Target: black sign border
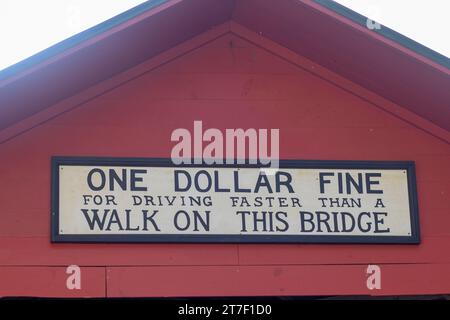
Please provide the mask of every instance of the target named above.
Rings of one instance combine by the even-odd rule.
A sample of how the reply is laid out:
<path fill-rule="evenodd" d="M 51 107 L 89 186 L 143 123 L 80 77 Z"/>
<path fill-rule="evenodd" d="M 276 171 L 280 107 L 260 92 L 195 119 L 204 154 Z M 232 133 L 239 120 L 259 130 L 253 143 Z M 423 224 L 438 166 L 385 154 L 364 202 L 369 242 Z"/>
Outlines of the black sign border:
<path fill-rule="evenodd" d="M 298 235 L 196 235 L 189 234 L 161 235 L 114 234 L 108 235 L 68 235 L 59 233 L 59 165 L 113 166 L 126 166 L 181 167 L 173 164 L 171 158 L 134 158 L 100 157 L 58 156 L 54 156 L 51 160 L 51 242 L 56 243 L 254 243 L 341 244 L 420 244 L 420 233 L 415 168 L 415 161 L 375 161 L 343 160 L 280 160 L 279 165 L 280 169 L 295 168 L 300 169 L 304 168 L 325 169 L 385 169 L 406 170 L 408 182 L 408 191 L 410 210 L 411 236 L 376 236 Z M 265 166 L 257 164 L 219 164 L 209 165 L 204 164 L 183 164 L 182 167 L 201 167 L 220 168 L 226 167 L 239 168 L 260 168 Z"/>

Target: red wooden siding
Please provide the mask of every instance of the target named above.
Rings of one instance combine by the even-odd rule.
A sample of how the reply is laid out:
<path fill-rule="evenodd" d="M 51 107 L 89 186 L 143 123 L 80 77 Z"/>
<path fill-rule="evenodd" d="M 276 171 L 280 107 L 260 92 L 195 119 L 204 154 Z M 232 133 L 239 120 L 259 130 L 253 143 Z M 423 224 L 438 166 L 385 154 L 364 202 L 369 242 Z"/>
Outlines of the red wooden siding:
<path fill-rule="evenodd" d="M 38 296 L 49 297 L 104 297 L 106 292 L 105 279 L 105 267 L 86 267 L 82 268 L 81 277 L 81 287 L 78 291 L 74 289 L 70 290 L 66 288 L 66 281 L 68 276 L 66 273 L 66 267 L 54 266 L 49 266 L 45 267 L 41 266 L 29 267 L 16 266 L 12 267 L 2 267 L 0 269 L 0 296 L 7 296 L 11 297 L 18 296 L 34 297 Z"/>
<path fill-rule="evenodd" d="M 67 296 L 169 296 L 385 294 L 417 294 L 450 292 L 450 174 L 450 148 L 449 143 L 386 111 L 389 103 L 377 96 L 376 101 L 362 98 L 360 92 L 326 75 L 319 67 L 301 60 L 291 61 L 278 55 L 275 44 L 257 45 L 240 35 L 229 33 L 210 41 L 152 70 L 147 70 L 144 64 L 134 69 L 139 75 L 110 90 L 15 137 L 0 144 L 0 295 Z M 133 157 L 169 157 L 172 145 L 170 135 L 175 128 L 191 128 L 194 120 L 202 120 L 204 127 L 229 128 L 280 128 L 280 158 L 292 159 L 415 160 L 416 166 L 422 244 L 418 245 L 299 245 L 137 244 L 50 244 L 50 157 L 55 155 Z M 82 270 L 82 291 L 70 291 L 65 288 L 65 266 L 79 264 Z M 382 269 L 382 291 L 369 291 L 366 286 L 366 269 L 368 264 L 379 264 Z"/>
<path fill-rule="evenodd" d="M 420 292 L 422 294 L 440 294 L 448 292 L 448 285 L 450 281 L 449 264 L 422 265 L 418 264 L 388 264 L 380 265 L 382 276 L 382 290 L 369 290 L 366 285 L 366 265 L 273 265 L 234 266 L 164 267 L 111 267 L 107 269 L 108 283 L 107 295 L 112 297 L 161 296 L 173 297 L 182 296 L 292 296 L 300 295 L 402 295 Z"/>

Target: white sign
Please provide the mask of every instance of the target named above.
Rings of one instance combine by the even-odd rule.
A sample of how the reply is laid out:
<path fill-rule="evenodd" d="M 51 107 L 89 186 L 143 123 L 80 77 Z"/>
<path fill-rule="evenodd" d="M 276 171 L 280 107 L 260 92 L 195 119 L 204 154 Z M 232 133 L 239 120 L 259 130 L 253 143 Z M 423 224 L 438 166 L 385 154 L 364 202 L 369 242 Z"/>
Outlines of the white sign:
<path fill-rule="evenodd" d="M 280 169 L 270 174 L 258 167 L 242 166 L 173 166 L 169 160 L 153 159 L 121 159 L 53 158 L 53 220 L 52 237 L 55 242 L 256 242 L 395 243 L 419 243 L 417 208 L 413 164 L 409 162 L 292 161 L 280 161 Z"/>

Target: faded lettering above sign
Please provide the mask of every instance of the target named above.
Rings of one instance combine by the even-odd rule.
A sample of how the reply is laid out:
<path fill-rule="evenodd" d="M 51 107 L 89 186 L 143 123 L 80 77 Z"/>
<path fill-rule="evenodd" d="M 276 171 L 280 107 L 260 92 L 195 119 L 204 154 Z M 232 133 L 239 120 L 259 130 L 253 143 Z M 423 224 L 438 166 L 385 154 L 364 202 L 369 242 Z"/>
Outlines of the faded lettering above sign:
<path fill-rule="evenodd" d="M 410 162 L 303 161 L 280 161 L 280 168 L 270 174 L 255 166 L 173 166 L 169 160 L 151 159 L 53 158 L 53 185 L 52 240 L 58 242 L 228 242 L 367 243 L 419 243 L 419 235 L 414 174 L 414 165 Z"/>

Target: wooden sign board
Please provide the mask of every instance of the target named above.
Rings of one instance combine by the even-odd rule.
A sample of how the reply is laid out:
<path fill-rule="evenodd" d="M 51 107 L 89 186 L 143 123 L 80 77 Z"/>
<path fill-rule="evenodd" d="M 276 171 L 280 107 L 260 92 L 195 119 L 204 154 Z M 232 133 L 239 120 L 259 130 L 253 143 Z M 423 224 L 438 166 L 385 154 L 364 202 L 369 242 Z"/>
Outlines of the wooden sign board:
<path fill-rule="evenodd" d="M 362 161 L 300 161 L 292 160 L 280 161 L 280 169 L 268 171 L 255 165 L 173 165 L 170 159 L 100 158 L 78 158 L 54 157 L 52 163 L 52 242 L 190 242 L 233 243 L 419 243 L 419 227 L 414 167 L 413 162 Z"/>

